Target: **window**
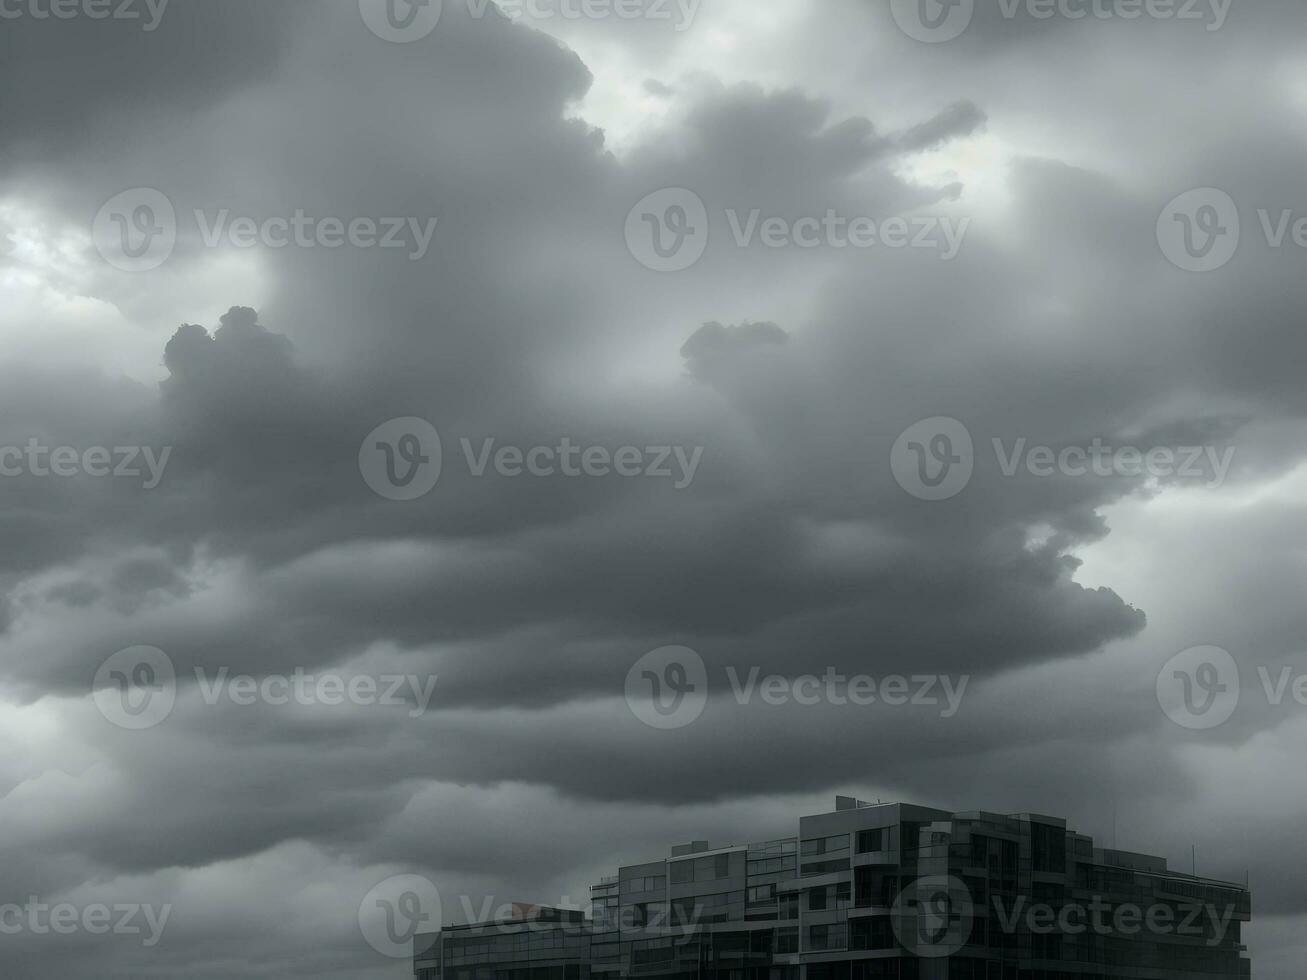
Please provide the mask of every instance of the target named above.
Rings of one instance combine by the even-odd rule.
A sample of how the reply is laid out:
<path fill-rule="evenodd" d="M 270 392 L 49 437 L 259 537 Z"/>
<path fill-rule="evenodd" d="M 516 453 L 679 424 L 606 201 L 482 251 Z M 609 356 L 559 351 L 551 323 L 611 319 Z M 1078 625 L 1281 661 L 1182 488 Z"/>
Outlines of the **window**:
<path fill-rule="evenodd" d="M 848 858 L 842 858 L 836 860 L 813 862 L 803 865 L 802 874 L 808 876 L 849 870 L 850 862 Z"/>
<path fill-rule="evenodd" d="M 809 949 L 818 950 L 841 949 L 846 945 L 847 926 L 843 925 L 814 925 L 809 928 Z"/>
<path fill-rule="evenodd" d="M 730 870 L 730 853 L 695 859 L 692 863 L 695 881 L 707 881 L 723 879 L 729 876 Z"/>
<path fill-rule="evenodd" d="M 1062 956 L 1062 936 L 1058 934 L 1036 934 L 1031 937 L 1032 949 L 1031 956 L 1035 959 L 1060 960 Z"/>
<path fill-rule="evenodd" d="M 821 874 L 849 869 L 849 834 L 820 838 L 802 841 L 801 852 L 805 861 L 800 869 L 803 875 Z M 823 857 L 827 860 L 815 861 L 806 860 L 815 857 Z"/>
<path fill-rule="evenodd" d="M 889 850 L 888 841 L 888 828 L 878 828 L 874 829 L 859 831 L 857 835 L 857 853 L 863 853 L 877 852 Z"/>
<path fill-rule="evenodd" d="M 802 842 L 801 852 L 804 857 L 844 852 L 848 851 L 849 839 L 847 834 L 807 840 Z"/>
<path fill-rule="evenodd" d="M 624 918 L 631 928 L 641 928 L 661 925 L 666 915 L 664 902 L 645 902 L 626 906 L 625 909 L 630 909 L 629 913 L 624 913 Z"/>
<path fill-rule="evenodd" d="M 623 880 L 621 884 L 623 890 L 629 893 L 636 893 L 661 890 L 665 887 L 666 877 L 662 875 L 635 877 Z"/>
<path fill-rule="evenodd" d="M 850 948 L 858 950 L 885 950 L 895 948 L 896 944 L 890 918 L 886 916 L 869 917 L 851 919 L 849 936 Z"/>
<path fill-rule="evenodd" d="M 641 965 L 666 962 L 674 959 L 674 951 L 669 941 L 664 940 L 660 941 L 642 941 L 632 943 L 631 954 L 633 965 Z"/>
<path fill-rule="evenodd" d="M 678 884 L 688 883 L 694 880 L 694 861 L 690 860 L 686 860 L 672 863 L 671 868 L 671 883 Z"/>
<path fill-rule="evenodd" d="M 694 922 L 699 923 L 719 922 L 742 918 L 745 892 L 737 891 L 710 895 L 691 896 L 675 900 L 673 907 L 674 922 L 678 924 Z"/>
<path fill-rule="evenodd" d="M 809 911 L 820 911 L 827 909 L 827 889 L 824 887 L 808 889 L 808 907 Z"/>
<path fill-rule="evenodd" d="M 1002 867 L 1005 875 L 1015 876 L 1017 872 L 1018 852 L 1018 848 L 1015 841 L 1002 841 L 1002 852 L 1001 857 Z"/>
<path fill-rule="evenodd" d="M 1042 882 L 1032 882 L 1032 898 L 1034 903 L 1040 905 L 1048 905 L 1055 909 L 1060 909 L 1064 901 L 1065 890 L 1063 886 L 1058 884 Z"/>
<path fill-rule="evenodd" d="M 904 821 L 901 826 L 901 849 L 905 852 L 916 852 L 921 848 L 920 831 L 926 825 L 921 822 Z"/>
<path fill-rule="evenodd" d="M 838 882 L 835 887 L 835 909 L 846 909 L 850 907 L 851 901 L 851 882 Z"/>
<path fill-rule="evenodd" d="M 795 866 L 795 860 L 794 856 L 760 859 L 749 859 L 747 869 L 748 875 L 755 875 L 787 871 L 793 871 Z"/>
<path fill-rule="evenodd" d="M 1055 826 L 1034 823 L 1031 827 L 1032 835 L 1032 854 L 1034 870 L 1062 873 L 1066 871 L 1066 834 L 1064 830 Z"/>
<path fill-rule="evenodd" d="M 767 856 L 779 854 L 793 854 L 796 849 L 796 842 L 793 838 L 767 842 L 748 846 L 748 856 L 750 860 Z"/>

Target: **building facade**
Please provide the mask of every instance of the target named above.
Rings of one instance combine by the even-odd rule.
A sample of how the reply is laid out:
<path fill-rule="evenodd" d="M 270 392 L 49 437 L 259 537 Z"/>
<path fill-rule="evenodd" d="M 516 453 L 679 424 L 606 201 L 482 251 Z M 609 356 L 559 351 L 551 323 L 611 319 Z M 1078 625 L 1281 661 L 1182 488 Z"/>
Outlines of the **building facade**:
<path fill-rule="evenodd" d="M 1244 886 L 1170 871 L 1162 858 L 1096 847 L 1092 838 L 1069 831 L 1064 820 L 1031 814 L 957 813 L 904 804 L 867 804 L 841 796 L 833 812 L 800 818 L 797 836 L 719 848 L 702 841 L 676 846 L 665 859 L 627 866 L 592 887 L 591 912 L 521 906 L 508 919 L 450 927 L 415 938 L 414 970 L 417 980 L 995 980 L 1230 980 L 1252 976 L 1241 929 L 1250 917 L 1250 894 Z"/>

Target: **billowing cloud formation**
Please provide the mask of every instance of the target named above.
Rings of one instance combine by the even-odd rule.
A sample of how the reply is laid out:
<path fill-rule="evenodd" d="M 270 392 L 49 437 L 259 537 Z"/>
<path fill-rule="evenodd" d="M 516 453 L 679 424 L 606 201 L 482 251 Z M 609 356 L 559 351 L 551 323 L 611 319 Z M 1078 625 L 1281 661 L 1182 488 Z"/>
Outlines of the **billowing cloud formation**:
<path fill-rule="evenodd" d="M 28 936 L 0 951 L 5 974 L 222 977 L 401 976 L 358 936 L 357 905 L 388 874 L 417 871 L 438 882 L 447 901 L 580 898 L 587 876 L 687 837 L 767 837 L 840 790 L 960 807 L 1053 812 L 1140 850 L 1211 855 L 1211 874 L 1253 874 L 1267 965 L 1288 977 L 1301 895 L 1282 873 L 1298 850 L 1296 790 L 1280 774 L 1302 739 L 1300 719 L 1249 691 L 1236 718 L 1209 733 L 1180 729 L 1158 709 L 1153 682 L 1168 657 L 1200 642 L 1228 646 L 1252 682 L 1300 655 L 1302 401 L 1296 257 L 1256 242 L 1256 207 L 1292 207 L 1298 140 L 1283 119 L 1303 111 L 1286 8 L 1246 14 L 1215 33 L 1172 25 L 978 23 L 944 52 L 908 39 L 860 3 L 786 17 L 803 50 L 876 51 L 882 58 L 798 57 L 784 44 L 766 73 L 749 50 L 674 71 L 709 36 L 774 38 L 728 2 L 670 41 L 649 24 L 557 25 L 571 47 L 525 25 L 450 4 L 429 38 L 395 45 L 370 34 L 353 5 L 172 3 L 156 32 L 92 21 L 14 23 L 0 76 L 32 94 L 6 106 L 0 219 L 17 232 L 0 287 L 18 318 L 5 326 L 0 445 L 136 450 L 137 478 L 56 477 L 28 468 L 1 481 L 4 727 L 19 748 L 2 769 L 6 895 L 173 906 L 160 944 Z M 1157 249 L 1155 219 L 1175 193 L 1211 183 L 1246 202 L 1250 241 L 1219 275 L 1181 273 Z M 132 276 L 102 263 L 86 231 L 105 200 L 138 185 L 163 191 L 177 211 L 177 247 L 160 269 Z M 622 700 L 627 671 L 645 651 L 685 643 L 704 658 L 710 697 L 701 718 L 679 731 L 647 729 Z M 117 649 L 158 646 L 177 670 L 177 699 L 166 721 L 142 732 L 110 725 L 89 697 L 97 668 Z M 741 687 L 767 675 L 946 675 L 957 705 L 768 704 Z M 706 216 L 704 257 L 680 273 L 654 273 L 626 248 L 621 229 L 635 203 L 663 187 L 693 191 Z M 403 248 L 210 244 L 218 223 L 296 216 L 435 228 L 420 260 Z M 441 436 L 441 478 L 426 496 L 403 502 L 375 492 L 360 469 L 360 446 L 387 419 L 427 418 Z M 889 465 L 901 432 L 935 416 L 961 422 L 976 447 L 971 481 L 948 500 L 906 493 Z M 1023 448 L 1095 444 L 1213 448 L 1197 475 L 1042 474 L 1021 463 Z M 219 681 L 299 674 L 435 679 L 399 689 L 394 704 L 238 703 Z M 602 111 L 611 41 L 666 107 L 618 156 L 585 113 Z M 1196 58 L 1217 78 L 1274 59 L 1252 90 L 1175 96 Z M 950 228 L 957 251 L 891 245 L 895 220 L 927 243 Z M 994 141 L 1006 147 L 995 193 L 978 191 Z M 153 355 L 105 368 L 98 351 L 146 344 Z M 807 218 L 817 245 L 765 243 Z M 876 228 L 875 244 L 849 246 L 854 228 Z M 43 329 L 91 343 L 38 344 Z M 1196 123 L 1152 135 L 1158 117 Z"/>

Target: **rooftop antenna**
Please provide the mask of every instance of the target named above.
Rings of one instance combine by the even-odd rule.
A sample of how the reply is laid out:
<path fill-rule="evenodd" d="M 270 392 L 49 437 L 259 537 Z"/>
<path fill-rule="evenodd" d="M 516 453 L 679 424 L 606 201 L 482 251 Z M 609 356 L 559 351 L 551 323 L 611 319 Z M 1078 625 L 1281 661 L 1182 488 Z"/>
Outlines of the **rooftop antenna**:
<path fill-rule="evenodd" d="M 1192 873 L 1194 877 L 1197 877 L 1196 870 L 1196 843 L 1192 847 Z"/>

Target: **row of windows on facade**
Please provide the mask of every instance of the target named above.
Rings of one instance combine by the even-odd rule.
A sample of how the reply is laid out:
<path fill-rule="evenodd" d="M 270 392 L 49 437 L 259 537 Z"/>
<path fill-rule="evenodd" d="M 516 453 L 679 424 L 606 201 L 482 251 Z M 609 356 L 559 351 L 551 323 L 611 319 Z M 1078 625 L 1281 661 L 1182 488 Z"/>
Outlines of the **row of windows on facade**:
<path fill-rule="evenodd" d="M 490 966 L 465 967 L 444 971 L 444 980 L 590 980 L 591 972 L 587 964 L 560 964 L 556 965 L 509 968 L 498 968 Z M 439 966 L 424 967 L 415 972 L 415 980 L 441 980 L 442 972 Z"/>
<path fill-rule="evenodd" d="M 850 834 L 841 834 L 826 837 L 803 840 L 798 848 L 804 858 L 826 856 L 828 860 L 803 863 L 804 874 L 818 874 L 849 869 L 847 858 L 850 846 Z M 672 884 L 719 880 L 730 876 L 730 852 L 698 858 L 690 858 L 671 862 L 670 875 Z M 796 842 L 792 839 L 751 846 L 747 852 L 747 873 L 751 875 L 793 870 L 795 859 L 783 855 L 793 854 Z M 893 850 L 893 826 L 860 831 L 856 832 L 856 853 L 863 854 Z M 635 894 L 662 890 L 668 882 L 665 875 L 645 875 L 622 879 L 621 886 L 622 893 Z M 908 829 L 917 825 L 904 825 Z"/>
<path fill-rule="evenodd" d="M 687 883 L 695 881 L 719 880 L 730 876 L 730 853 L 725 853 L 702 858 L 672 862 L 670 870 L 672 883 Z"/>
<path fill-rule="evenodd" d="M 923 961 L 907 956 L 882 959 L 858 960 L 808 964 L 808 980 L 918 980 Z M 958 955 L 948 959 L 947 980 L 1084 980 L 1084 974 L 1078 971 L 1021 968 L 1012 962 L 1001 963 L 990 959 Z M 447 971 L 444 980 L 589 980 L 591 973 L 584 964 L 520 969 L 468 968 Z M 746 969 L 686 970 L 687 980 L 798 980 L 798 966 L 771 966 Z M 1247 968 L 1235 968 L 1203 962 L 1200 967 L 1211 976 L 1248 978 Z M 419 968 L 415 974 L 416 980 L 442 980 L 441 971 L 436 967 Z M 1094 980 L 1132 980 L 1123 974 L 1094 972 Z M 649 959 L 647 963 L 656 964 L 667 960 Z M 1099 964 L 1110 968 L 1114 964 Z"/>

